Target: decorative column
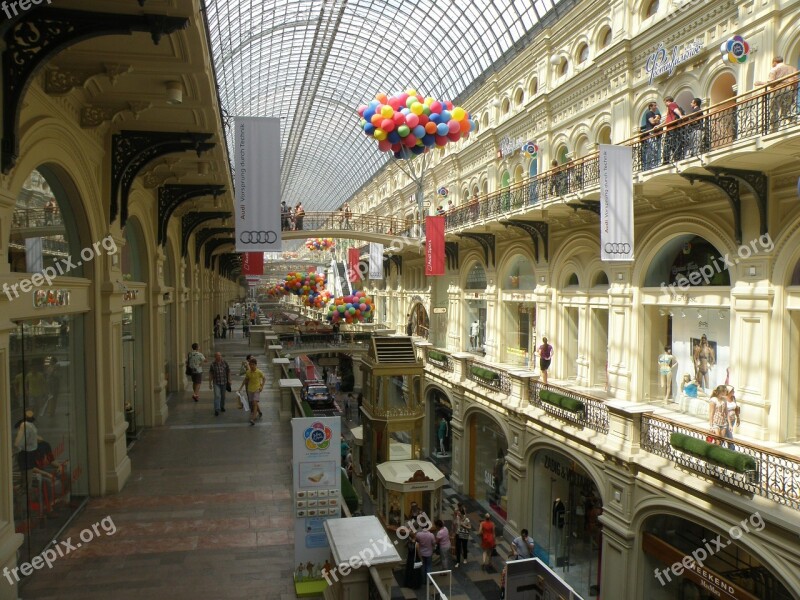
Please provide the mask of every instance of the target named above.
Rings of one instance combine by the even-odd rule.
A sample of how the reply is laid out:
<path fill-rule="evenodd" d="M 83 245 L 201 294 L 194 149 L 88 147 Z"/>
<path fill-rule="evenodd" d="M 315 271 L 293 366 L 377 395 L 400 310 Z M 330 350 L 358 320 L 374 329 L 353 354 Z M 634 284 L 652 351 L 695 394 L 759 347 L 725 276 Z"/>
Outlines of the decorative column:
<path fill-rule="evenodd" d="M 644 371 L 643 361 L 650 357 L 644 357 L 637 349 L 635 345 L 627 344 L 625 340 L 639 339 L 639 325 L 644 322 L 643 315 L 639 314 L 641 307 L 637 307 L 637 314 L 634 314 L 633 297 L 633 289 L 631 285 L 632 266 L 614 264 L 610 270 L 611 284 L 609 288 L 609 322 L 608 326 L 609 336 L 607 357 L 608 365 L 608 392 L 610 397 L 628 400 L 633 398 L 633 390 L 642 389 L 642 382 L 637 381 Z"/>
<path fill-rule="evenodd" d="M 464 426 L 463 417 L 464 398 L 461 386 L 453 386 L 451 395 L 452 401 L 452 414 L 450 424 L 452 460 L 451 465 L 450 484 L 458 493 L 463 493 L 464 487 L 464 483 L 467 479 L 464 471 L 467 467 L 463 458 L 468 456 L 468 450 L 465 446 Z"/>
<path fill-rule="evenodd" d="M 163 285 L 163 267 L 165 259 L 163 248 L 158 245 L 155 260 L 155 271 L 150 280 L 154 282 L 150 287 L 149 313 L 151 341 L 149 345 L 150 368 L 152 375 L 152 392 L 150 400 L 151 407 L 145 414 L 150 413 L 150 419 L 145 424 L 149 426 L 159 426 L 165 423 L 169 412 L 167 407 L 166 390 L 168 385 L 163 368 L 165 361 L 165 345 L 163 341 L 172 333 L 162 329 L 167 308 L 163 295 L 165 291 Z"/>
<path fill-rule="evenodd" d="M 527 479 L 527 465 L 522 454 L 526 428 L 525 420 L 509 416 L 508 421 L 510 438 L 507 453 L 505 458 L 507 467 L 506 478 L 507 520 L 509 531 L 504 528 L 504 534 L 507 539 L 510 535 L 512 539 L 518 535 L 520 530 L 526 526 L 526 522 L 530 517 L 530 502 L 528 498 Z"/>

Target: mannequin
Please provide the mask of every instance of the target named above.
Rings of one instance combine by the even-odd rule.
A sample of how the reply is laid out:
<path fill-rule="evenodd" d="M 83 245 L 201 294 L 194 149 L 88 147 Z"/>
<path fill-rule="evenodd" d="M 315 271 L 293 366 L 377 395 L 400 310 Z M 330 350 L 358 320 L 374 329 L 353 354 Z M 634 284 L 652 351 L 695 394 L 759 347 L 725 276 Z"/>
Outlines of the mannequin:
<path fill-rule="evenodd" d="M 713 349 L 710 345 L 705 334 L 701 336 L 700 344 L 695 346 L 693 354 L 696 369 L 695 378 L 700 386 L 704 391 L 710 387 L 710 370 L 715 366 L 715 354 Z"/>
<path fill-rule="evenodd" d="M 664 401 L 670 401 L 672 396 L 673 377 L 674 372 L 678 365 L 676 358 L 672 355 L 670 346 L 665 346 L 664 351 L 658 358 L 659 377 L 661 388 L 665 390 Z"/>
<path fill-rule="evenodd" d="M 472 322 L 470 326 L 470 344 L 473 349 L 477 349 L 478 345 L 480 328 L 480 324 L 477 319 Z"/>
<path fill-rule="evenodd" d="M 440 455 L 446 454 L 445 444 L 445 440 L 447 436 L 449 428 L 448 424 L 445 418 L 446 417 L 442 417 L 438 429 L 438 433 L 439 447 Z"/>

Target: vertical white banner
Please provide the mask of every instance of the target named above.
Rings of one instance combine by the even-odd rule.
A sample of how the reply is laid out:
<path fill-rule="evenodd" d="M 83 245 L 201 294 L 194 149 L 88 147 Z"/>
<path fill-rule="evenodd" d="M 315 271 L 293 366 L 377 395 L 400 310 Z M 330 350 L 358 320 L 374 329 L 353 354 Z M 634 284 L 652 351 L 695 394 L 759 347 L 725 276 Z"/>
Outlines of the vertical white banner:
<path fill-rule="evenodd" d="M 293 471 L 294 475 L 293 496 L 295 523 L 295 567 L 294 577 L 296 590 L 304 584 L 322 581 L 322 567 L 329 557 L 331 552 L 324 526 L 324 520 L 341 517 L 341 506 L 339 502 L 341 495 L 341 417 L 336 417 L 292 418 L 293 458 Z"/>
<path fill-rule="evenodd" d="M 634 257 L 634 225 L 632 163 L 632 146 L 600 145 L 599 165 L 600 173 L 600 236 L 602 261 L 631 261 Z"/>
<path fill-rule="evenodd" d="M 281 189 L 280 172 L 281 163 L 280 150 L 280 121 L 276 118 L 250 117 L 237 117 L 234 121 L 234 159 L 236 183 L 236 197 L 235 232 L 236 252 L 281 251 L 280 218 Z"/>
<path fill-rule="evenodd" d="M 383 280 L 383 252 L 384 248 L 383 244 L 371 242 L 369 248 L 369 280 Z"/>
<path fill-rule="evenodd" d="M 28 273 L 40 273 L 43 269 L 43 238 L 39 237 L 25 239 L 26 255 L 26 268 Z"/>

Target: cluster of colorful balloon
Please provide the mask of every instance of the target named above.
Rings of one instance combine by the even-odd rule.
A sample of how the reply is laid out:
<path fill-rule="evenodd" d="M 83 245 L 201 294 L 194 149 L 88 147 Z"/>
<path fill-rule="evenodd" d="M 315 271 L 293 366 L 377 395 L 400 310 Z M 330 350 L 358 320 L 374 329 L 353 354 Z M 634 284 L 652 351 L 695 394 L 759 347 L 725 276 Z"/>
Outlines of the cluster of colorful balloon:
<path fill-rule="evenodd" d="M 358 113 L 361 118 L 361 126 L 364 133 L 378 142 L 378 148 L 384 152 L 392 151 L 396 158 L 408 158 L 428 151 L 433 147 L 443 148 L 447 144 L 469 136 L 470 132 L 475 129 L 475 124 L 468 113 L 461 107 L 455 106 L 449 101 L 438 100 L 431 97 L 424 98 L 412 89 L 390 96 L 380 92 L 368 105 L 359 106 Z"/>
<path fill-rule="evenodd" d="M 313 291 L 318 292 L 325 289 L 325 275 L 316 273 L 290 272 L 286 276 L 283 284 L 287 292 L 295 295 L 306 296 Z"/>
<path fill-rule="evenodd" d="M 271 286 L 262 291 L 259 288 L 259 293 L 265 293 L 268 297 L 273 298 L 280 298 L 289 294 L 288 290 L 286 288 L 284 283 L 279 283 Z"/>
<path fill-rule="evenodd" d="M 372 320 L 373 302 L 363 291 L 358 291 L 351 295 L 336 298 L 330 306 L 329 304 L 327 319 L 330 323 L 335 323 L 343 321 L 348 324 L 356 322 L 359 323 Z"/>
<path fill-rule="evenodd" d="M 308 295 L 302 296 L 304 305 L 320 309 L 324 308 L 330 301 L 332 296 L 328 290 L 322 289 L 324 290 L 316 290 L 310 291 Z"/>
<path fill-rule="evenodd" d="M 531 141 L 527 141 L 526 143 L 522 145 L 521 149 L 524 155 L 528 158 L 533 158 L 537 156 L 539 149 L 538 145 Z"/>
<path fill-rule="evenodd" d="M 310 238 L 306 240 L 305 245 L 306 248 L 313 251 L 329 251 L 335 249 L 335 242 L 333 238 Z"/>

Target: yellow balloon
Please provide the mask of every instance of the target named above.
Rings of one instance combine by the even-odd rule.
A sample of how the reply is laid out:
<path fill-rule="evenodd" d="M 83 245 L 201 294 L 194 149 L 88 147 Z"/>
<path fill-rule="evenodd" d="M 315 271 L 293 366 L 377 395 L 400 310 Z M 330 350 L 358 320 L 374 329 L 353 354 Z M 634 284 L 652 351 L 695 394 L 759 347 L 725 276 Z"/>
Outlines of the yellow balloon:
<path fill-rule="evenodd" d="M 462 121 L 466 114 L 464 109 L 460 107 L 456 107 L 452 110 L 451 114 L 452 118 L 456 120 L 457 121 Z"/>
<path fill-rule="evenodd" d="M 392 117 L 394 113 L 394 112 L 393 108 L 389 105 L 384 105 L 381 109 L 381 115 L 385 118 L 387 119 Z M 456 119 L 459 120 L 461 119 Z"/>
<path fill-rule="evenodd" d="M 423 104 L 422 104 L 418 102 L 414 102 L 411 106 L 410 109 L 413 114 L 418 115 L 422 114 L 424 108 Z"/>
<path fill-rule="evenodd" d="M 430 106 L 434 101 L 434 98 L 430 97 L 426 97 L 424 101 L 424 105 L 426 106 Z"/>
<path fill-rule="evenodd" d="M 380 128 L 376 128 L 373 134 L 374 139 L 379 140 L 377 141 L 382 141 L 386 139 L 388 135 L 386 131 Z"/>
<path fill-rule="evenodd" d="M 410 96 L 415 96 L 417 95 L 417 91 L 412 88 L 410 88 L 405 92 Z"/>

